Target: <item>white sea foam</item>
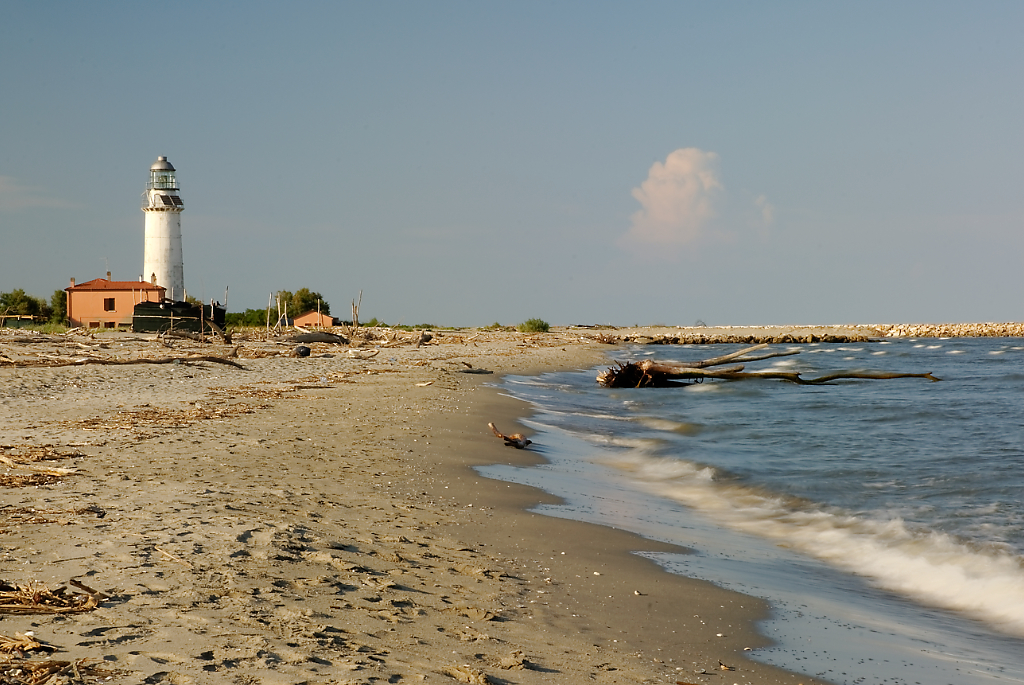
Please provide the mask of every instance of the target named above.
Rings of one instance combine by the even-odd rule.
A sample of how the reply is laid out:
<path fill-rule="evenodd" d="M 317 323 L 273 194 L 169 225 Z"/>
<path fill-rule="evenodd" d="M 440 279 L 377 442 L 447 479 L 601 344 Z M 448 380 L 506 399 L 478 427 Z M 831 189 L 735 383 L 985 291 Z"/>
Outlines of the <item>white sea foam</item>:
<path fill-rule="evenodd" d="M 640 418 L 639 423 L 643 426 L 656 430 L 690 435 L 700 432 L 701 426 L 692 423 L 682 422 L 666 419 L 654 418 Z"/>
<path fill-rule="evenodd" d="M 628 416 L 619 415 L 597 412 L 560 412 L 548 409 L 544 410 L 548 413 L 559 415 L 569 415 L 602 420 L 627 421 L 633 420 Z"/>
<path fill-rule="evenodd" d="M 962 612 L 982 621 L 1007 634 L 1024 635 L 1024 559 L 993 545 L 968 545 L 942 532 L 913 529 L 897 518 L 876 519 L 823 509 L 810 503 L 715 479 L 713 469 L 681 460 L 651 456 L 646 450 L 632 453 L 620 465 L 651 490 L 701 512 L 719 524 L 774 541 L 781 546 L 812 556 L 865 578 L 881 588 L 904 595 L 926 605 Z"/>
<path fill-rule="evenodd" d="M 663 442 L 659 440 L 651 438 L 632 438 L 612 435 L 590 434 L 583 438 L 588 442 L 598 445 L 602 445 L 630 449 L 636 454 L 647 454 L 652 453 L 663 446 Z M 627 464 L 623 468 L 630 468 Z"/>
<path fill-rule="evenodd" d="M 685 387 L 686 392 L 707 393 L 723 392 L 726 386 L 726 385 L 722 383 L 695 383 Z"/>

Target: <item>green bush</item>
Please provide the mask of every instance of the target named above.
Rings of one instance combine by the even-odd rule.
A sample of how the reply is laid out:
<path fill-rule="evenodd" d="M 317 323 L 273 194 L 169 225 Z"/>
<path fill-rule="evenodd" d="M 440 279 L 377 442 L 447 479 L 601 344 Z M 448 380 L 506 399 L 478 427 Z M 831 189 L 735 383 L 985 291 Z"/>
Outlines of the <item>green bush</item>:
<path fill-rule="evenodd" d="M 422 323 L 413 325 L 397 324 L 390 326 L 392 329 L 405 331 L 426 330 L 433 330 L 437 329 L 448 330 L 453 330 L 452 327 L 440 326 L 430 323 Z"/>
<path fill-rule="evenodd" d="M 28 330 L 41 333 L 50 334 L 62 334 L 67 332 L 68 327 L 62 323 L 51 321 L 44 323 L 36 323 L 20 327 L 23 330 Z"/>
<path fill-rule="evenodd" d="M 225 322 L 227 326 L 236 326 L 261 327 L 265 326 L 267 321 L 265 309 L 253 309 L 249 308 L 242 312 L 228 312 L 225 316 Z M 276 322 L 276 309 L 271 315 L 271 323 Z"/>
<path fill-rule="evenodd" d="M 550 325 L 542 319 L 534 318 L 525 321 L 517 326 L 518 331 L 526 333 L 550 332 Z"/>

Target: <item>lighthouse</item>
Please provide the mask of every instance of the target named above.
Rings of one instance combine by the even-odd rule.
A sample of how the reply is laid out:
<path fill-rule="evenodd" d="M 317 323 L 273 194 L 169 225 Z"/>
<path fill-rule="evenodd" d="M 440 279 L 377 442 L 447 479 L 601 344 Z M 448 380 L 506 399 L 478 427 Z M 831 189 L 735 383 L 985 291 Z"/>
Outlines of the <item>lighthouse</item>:
<path fill-rule="evenodd" d="M 183 300 L 185 296 L 180 216 L 184 207 L 175 176 L 175 169 L 164 156 L 159 156 L 150 169 L 150 178 L 143 196 L 142 207 L 145 218 L 145 234 L 143 280 L 165 287 L 168 299 Z"/>

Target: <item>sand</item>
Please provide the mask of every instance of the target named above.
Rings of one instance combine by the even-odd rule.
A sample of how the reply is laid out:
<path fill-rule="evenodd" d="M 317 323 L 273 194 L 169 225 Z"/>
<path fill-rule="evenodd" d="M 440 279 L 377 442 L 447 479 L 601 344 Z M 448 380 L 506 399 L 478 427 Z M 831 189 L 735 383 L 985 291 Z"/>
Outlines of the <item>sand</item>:
<path fill-rule="evenodd" d="M 510 433 L 529 409 L 493 388 L 501 374 L 597 365 L 610 350 L 576 330 L 539 335 L 485 332 L 439 333 L 424 347 L 385 338 L 353 348 L 315 344 L 311 358 L 279 357 L 293 347 L 245 340 L 235 350 L 244 369 L 209 362 L 45 367 L 3 363 L 55 363 L 75 360 L 229 354 L 231 347 L 176 341 L 171 348 L 132 333 L 18 343 L 12 334 L 0 339 L 0 455 L 8 460 L 0 512 L 0 580 L 17 585 L 66 586 L 72 579 L 104 594 L 96 608 L 78 614 L 0 614 L 0 635 L 31 632 L 56 651 L 28 653 L 26 659 L 90 660 L 116 672 L 110 683 L 181 683 L 806 683 L 821 682 L 746 659 L 767 642 L 752 627 L 769 609 L 758 600 L 665 572 L 631 551 L 669 549 L 664 545 L 598 526 L 532 514 L 526 508 L 555 499 L 528 487 L 480 478 L 470 467 L 480 463 L 537 463 L 538 454 L 506 447 L 489 432 L 487 421 Z"/>

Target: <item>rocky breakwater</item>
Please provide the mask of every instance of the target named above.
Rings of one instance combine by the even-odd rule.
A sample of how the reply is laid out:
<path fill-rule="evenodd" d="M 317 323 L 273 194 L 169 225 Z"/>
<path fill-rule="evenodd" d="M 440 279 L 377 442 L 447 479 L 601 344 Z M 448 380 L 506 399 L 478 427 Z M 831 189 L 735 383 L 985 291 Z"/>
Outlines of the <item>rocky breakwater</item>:
<path fill-rule="evenodd" d="M 680 344 L 703 345 L 707 344 L 816 343 L 841 343 L 864 342 L 884 336 L 873 326 L 845 326 L 765 326 L 733 327 L 725 326 L 713 327 L 639 328 L 602 331 L 601 337 L 604 342 L 642 344 Z"/>
<path fill-rule="evenodd" d="M 759 344 L 858 343 L 896 337 L 912 338 L 917 337 L 1024 337 L 1024 323 L 948 323 L 944 324 L 886 324 L 813 326 L 807 325 L 785 326 L 647 327 L 620 328 L 602 327 L 599 333 L 594 333 L 586 337 L 610 344 L 702 345 L 709 344 Z"/>
<path fill-rule="evenodd" d="M 990 323 L 926 324 L 890 324 L 873 326 L 881 337 L 939 337 L 944 338 L 967 337 L 1024 337 L 1024 322 L 996 323 Z"/>

